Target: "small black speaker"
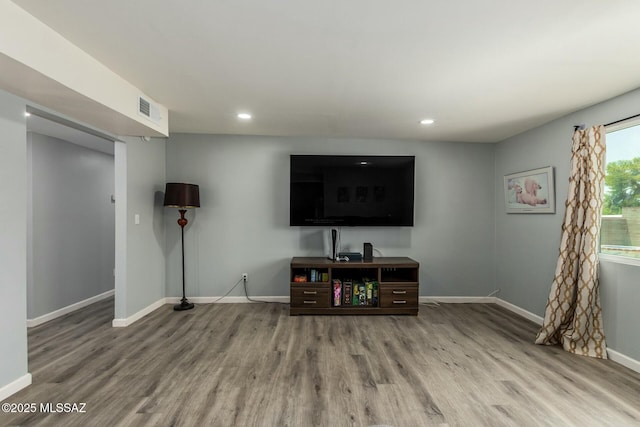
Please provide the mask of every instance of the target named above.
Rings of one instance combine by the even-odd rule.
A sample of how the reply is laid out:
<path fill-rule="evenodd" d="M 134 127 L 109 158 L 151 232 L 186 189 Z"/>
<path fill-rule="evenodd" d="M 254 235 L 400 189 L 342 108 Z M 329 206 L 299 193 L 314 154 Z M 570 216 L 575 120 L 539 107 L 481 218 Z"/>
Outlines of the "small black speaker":
<path fill-rule="evenodd" d="M 366 262 L 372 262 L 373 260 L 373 247 L 371 243 L 364 243 L 363 254 L 363 261 Z"/>

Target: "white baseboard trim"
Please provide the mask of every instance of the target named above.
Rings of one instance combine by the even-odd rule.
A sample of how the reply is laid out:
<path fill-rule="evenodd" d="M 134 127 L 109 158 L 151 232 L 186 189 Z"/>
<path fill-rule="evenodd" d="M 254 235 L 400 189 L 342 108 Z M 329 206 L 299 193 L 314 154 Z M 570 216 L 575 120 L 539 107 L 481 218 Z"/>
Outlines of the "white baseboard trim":
<path fill-rule="evenodd" d="M 539 316 L 513 304 L 496 297 L 434 297 L 430 296 L 426 297 L 423 296 L 418 298 L 421 303 L 431 303 L 435 302 L 440 303 L 494 303 L 539 325 L 542 325 L 544 319 Z M 634 371 L 640 372 L 640 361 L 634 359 L 607 347 L 607 354 L 609 359 Z"/>
<path fill-rule="evenodd" d="M 242 303 L 265 302 L 269 302 L 290 303 L 290 296 L 252 296 L 251 299 L 256 301 L 249 301 L 245 296 L 227 296 L 221 299 L 218 297 L 188 297 L 189 301 L 198 304 L 225 303 Z M 167 303 L 175 304 L 180 302 L 181 297 L 167 297 L 166 300 Z"/>
<path fill-rule="evenodd" d="M 541 326 L 543 322 L 543 318 L 520 307 L 499 298 L 495 298 L 494 302 L 498 305 L 523 317 Z"/>
<path fill-rule="evenodd" d="M 188 298 L 190 302 L 197 304 L 224 303 L 242 303 L 265 302 L 272 302 L 289 303 L 291 297 L 287 296 L 274 296 L 252 297 L 255 301 L 250 301 L 245 297 L 230 297 L 228 296 L 221 299 L 218 297 L 192 297 Z M 112 327 L 126 327 L 162 306 L 166 304 L 176 304 L 180 302 L 181 297 L 165 297 L 155 302 L 131 316 L 127 318 L 117 318 L 112 320 Z"/>
<path fill-rule="evenodd" d="M 29 328 L 37 326 L 75 311 L 94 303 L 114 296 L 115 290 L 111 290 L 89 298 L 70 305 L 33 319 L 27 319 L 27 327 Z"/>
<path fill-rule="evenodd" d="M 420 303 L 495 303 L 496 299 L 495 297 L 486 297 L 488 296 L 480 297 L 454 296 L 422 296 L 418 298 Z"/>
<path fill-rule="evenodd" d="M 632 370 L 636 372 L 640 372 L 640 361 L 634 359 L 616 351 L 609 348 L 607 348 L 607 355 L 609 359 Z"/>
<path fill-rule="evenodd" d="M 607 348 L 607 355 L 609 359 L 636 372 L 640 372 L 640 361 L 634 359 L 630 357 L 609 348 Z M 515 305 L 498 298 L 496 298 L 496 303 L 500 306 L 505 308 L 539 325 L 542 325 L 544 319 L 541 317 Z"/>
<path fill-rule="evenodd" d="M 32 376 L 29 372 L 21 377 L 14 381 L 0 388 L 0 401 L 2 401 L 26 387 L 32 384 Z"/>
<path fill-rule="evenodd" d="M 117 318 L 113 319 L 112 323 L 112 327 L 126 327 L 128 326 L 166 304 L 168 303 L 167 298 L 162 298 L 157 301 L 146 307 L 134 314 L 126 318 Z"/>
<path fill-rule="evenodd" d="M 537 324 L 541 325 L 543 321 L 543 318 L 537 315 L 515 305 L 499 298 L 493 296 L 477 297 L 445 296 L 421 296 L 418 301 L 422 303 L 494 303 L 529 320 L 530 320 Z"/>

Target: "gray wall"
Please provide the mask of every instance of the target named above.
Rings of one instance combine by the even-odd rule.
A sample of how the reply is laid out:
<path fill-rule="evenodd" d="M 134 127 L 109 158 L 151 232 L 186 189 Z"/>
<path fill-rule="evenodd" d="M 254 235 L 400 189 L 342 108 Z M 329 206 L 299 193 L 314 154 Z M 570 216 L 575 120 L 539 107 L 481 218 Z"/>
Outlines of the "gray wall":
<path fill-rule="evenodd" d="M 386 256 L 410 256 L 421 263 L 420 279 L 421 295 L 484 296 L 494 291 L 494 149 L 493 145 L 457 143 L 429 143 L 414 141 L 356 140 L 172 134 L 167 144 L 167 180 L 200 184 L 202 207 L 188 212 L 189 224 L 185 230 L 187 296 L 221 296 L 239 280 L 243 271 L 249 273 L 249 293 L 256 296 L 288 296 L 288 264 L 292 256 L 324 256 L 323 233 L 329 228 L 289 226 L 289 154 L 389 154 L 416 155 L 415 226 L 400 228 L 342 228 L 343 249 L 362 250 L 362 242 L 370 242 Z M 176 222 L 179 212 L 167 209 L 165 213 L 167 236 L 167 296 L 181 295 L 180 230 Z M 232 295 L 243 295 L 238 288 Z"/>
<path fill-rule="evenodd" d="M 29 132 L 27 141 L 30 176 L 30 192 L 27 205 L 30 211 L 28 251 L 28 318 L 32 319 L 108 291 L 114 288 L 115 219 L 114 206 L 111 202 L 111 196 L 114 192 L 114 161 L 113 156 L 51 137 Z"/>
<path fill-rule="evenodd" d="M 25 102 L 21 99 L 0 90 L 0 196 L 3 200 L 0 204 L 0 301 L 4 302 L 0 322 L 0 353 L 2 362 L 0 366 L 0 388 L 22 377 L 27 374 L 26 282 L 27 190 L 27 162 L 25 112 Z"/>
<path fill-rule="evenodd" d="M 568 184 L 571 140 L 574 124 L 598 125 L 604 124 L 639 113 L 640 89 L 572 114 L 504 141 L 496 145 L 495 156 L 496 266 L 496 287 L 500 289 L 499 296 L 505 300 L 542 317 L 555 269 Z M 640 360 L 640 339 L 635 325 L 640 324 L 640 311 L 631 306 L 631 302 L 640 300 L 640 288 L 638 282 L 640 267 L 601 261 L 601 290 L 607 346 L 636 360 Z M 503 175 L 549 165 L 554 166 L 556 174 L 556 214 L 518 214 L 504 214 Z"/>
<path fill-rule="evenodd" d="M 165 297 L 165 265 L 164 244 L 165 246 L 163 195 L 165 180 L 165 140 L 156 138 L 146 141 L 136 137 L 128 137 L 123 139 L 126 143 L 126 292 L 120 301 L 124 300 L 125 312 L 120 312 L 116 308 L 116 317 L 125 318 L 132 315 Z M 135 224 L 135 214 L 140 215 L 140 224 Z"/>

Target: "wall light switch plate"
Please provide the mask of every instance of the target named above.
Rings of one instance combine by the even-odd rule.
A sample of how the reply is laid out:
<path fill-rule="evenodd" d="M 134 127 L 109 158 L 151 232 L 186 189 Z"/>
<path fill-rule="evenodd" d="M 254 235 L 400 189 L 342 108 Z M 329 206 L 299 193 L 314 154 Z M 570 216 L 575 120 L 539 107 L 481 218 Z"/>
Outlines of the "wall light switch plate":
<path fill-rule="evenodd" d="M 140 215 L 135 213 L 134 218 L 135 225 L 139 225 L 140 223 Z"/>

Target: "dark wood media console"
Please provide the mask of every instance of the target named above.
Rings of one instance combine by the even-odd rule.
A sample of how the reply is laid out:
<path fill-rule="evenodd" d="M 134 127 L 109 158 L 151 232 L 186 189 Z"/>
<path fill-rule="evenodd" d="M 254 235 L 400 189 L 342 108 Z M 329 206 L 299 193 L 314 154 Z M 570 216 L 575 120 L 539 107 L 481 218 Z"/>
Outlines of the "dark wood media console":
<path fill-rule="evenodd" d="M 397 314 L 418 315 L 419 279 L 418 281 L 419 263 L 407 257 L 379 257 L 370 262 L 359 261 L 345 262 L 336 262 L 320 257 L 293 257 L 290 266 L 290 315 L 317 314 L 339 315 L 343 314 L 372 315 Z M 365 298 L 365 303 L 356 305 L 341 300 L 340 305 L 336 305 L 334 290 L 335 283 L 341 284 L 352 283 L 365 284 L 365 278 L 367 283 L 372 283 L 368 292 L 369 298 Z M 303 279 L 307 281 L 295 281 Z"/>

